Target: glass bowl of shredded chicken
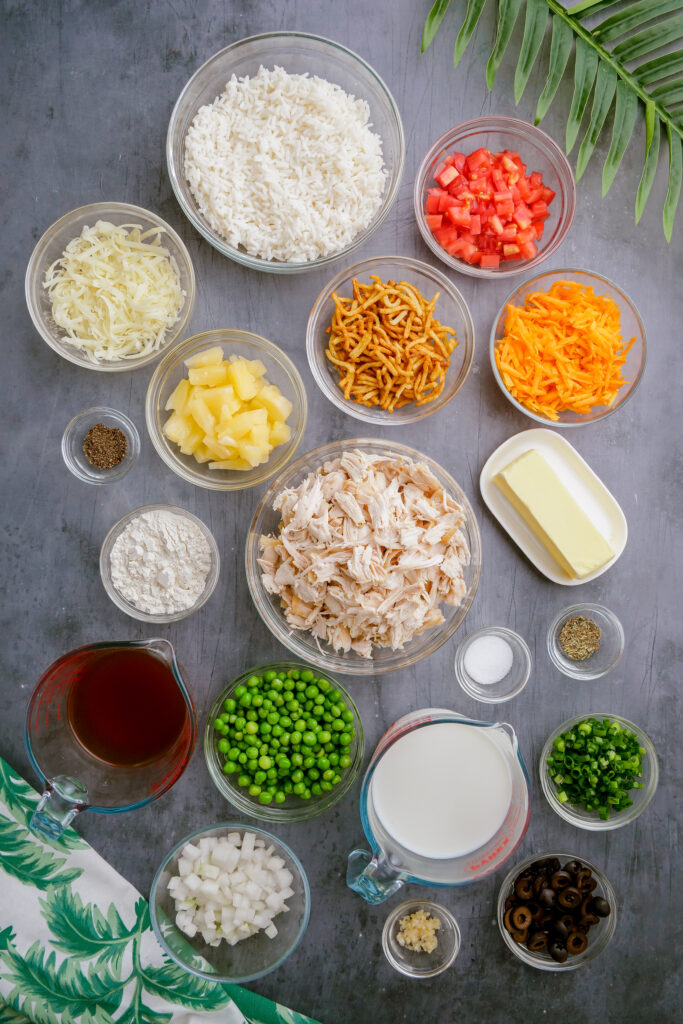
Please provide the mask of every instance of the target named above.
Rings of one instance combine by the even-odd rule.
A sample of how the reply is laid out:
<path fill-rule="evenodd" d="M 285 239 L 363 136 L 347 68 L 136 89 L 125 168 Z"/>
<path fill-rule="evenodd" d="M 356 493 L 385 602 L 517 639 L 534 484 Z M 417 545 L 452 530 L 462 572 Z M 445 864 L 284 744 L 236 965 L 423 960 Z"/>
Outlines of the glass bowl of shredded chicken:
<path fill-rule="evenodd" d="M 75 209 L 50 226 L 36 245 L 27 268 L 25 283 L 26 302 L 36 329 L 51 348 L 68 361 L 89 369 L 113 372 L 130 370 L 149 365 L 178 340 L 186 329 L 193 308 L 195 296 L 195 274 L 189 254 L 179 235 L 161 218 L 151 212 L 127 203 L 101 202 Z"/>
<path fill-rule="evenodd" d="M 480 535 L 474 513 L 462 489 L 447 472 L 427 456 L 404 445 L 366 438 L 333 442 L 310 451 L 287 466 L 265 492 L 252 521 L 246 545 L 246 578 L 257 610 L 275 637 L 299 658 L 332 672 L 353 675 L 376 675 L 404 668 L 432 654 L 455 633 L 475 598 L 481 571 Z"/>

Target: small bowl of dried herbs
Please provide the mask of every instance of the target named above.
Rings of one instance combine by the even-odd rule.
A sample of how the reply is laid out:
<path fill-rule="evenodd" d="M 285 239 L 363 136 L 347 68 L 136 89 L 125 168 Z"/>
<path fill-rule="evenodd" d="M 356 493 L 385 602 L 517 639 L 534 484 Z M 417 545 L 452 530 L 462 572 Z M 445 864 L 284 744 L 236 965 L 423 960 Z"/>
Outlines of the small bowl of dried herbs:
<path fill-rule="evenodd" d="M 140 450 L 140 437 L 134 423 L 124 414 L 114 409 L 105 407 L 93 407 L 79 413 L 69 422 L 62 437 L 61 450 L 67 468 L 79 479 L 87 483 L 98 485 L 120 480 L 136 463 Z"/>
<path fill-rule="evenodd" d="M 550 625 L 547 636 L 547 649 L 553 664 L 564 674 L 573 678 L 589 680 L 597 679 L 612 670 L 620 659 L 624 649 L 624 632 L 620 621 L 615 614 L 604 606 L 586 603 L 573 605 L 563 610 Z"/>

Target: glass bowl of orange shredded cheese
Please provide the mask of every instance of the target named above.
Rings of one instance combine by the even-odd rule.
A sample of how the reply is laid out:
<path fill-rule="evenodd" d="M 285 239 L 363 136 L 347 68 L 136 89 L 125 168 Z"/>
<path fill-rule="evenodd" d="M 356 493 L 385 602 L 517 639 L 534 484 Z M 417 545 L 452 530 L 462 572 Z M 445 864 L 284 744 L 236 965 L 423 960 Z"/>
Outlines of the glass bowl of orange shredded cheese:
<path fill-rule="evenodd" d="M 601 275 L 579 269 L 565 269 L 540 274 L 517 287 L 504 303 L 493 325 L 490 341 L 491 364 L 496 381 L 513 406 L 535 421 L 563 428 L 594 422 L 616 411 L 635 391 L 643 372 L 646 359 L 646 338 L 644 325 L 632 300 L 615 284 Z"/>
<path fill-rule="evenodd" d="M 378 426 L 400 426 L 415 422 L 445 407 L 461 389 L 471 368 L 474 350 L 474 326 L 468 306 L 458 289 L 438 270 L 410 257 L 384 256 L 364 260 L 339 272 L 320 293 L 310 314 L 307 329 L 307 354 L 311 372 L 321 391 L 333 404 L 355 419 Z"/>

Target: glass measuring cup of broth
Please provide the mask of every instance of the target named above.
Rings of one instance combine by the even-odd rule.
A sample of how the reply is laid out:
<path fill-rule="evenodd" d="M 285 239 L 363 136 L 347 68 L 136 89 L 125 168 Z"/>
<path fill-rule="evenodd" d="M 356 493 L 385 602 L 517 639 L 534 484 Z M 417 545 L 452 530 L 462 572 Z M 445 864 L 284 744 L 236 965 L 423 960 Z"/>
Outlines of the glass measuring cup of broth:
<path fill-rule="evenodd" d="M 371 904 L 381 903 L 407 882 L 433 886 L 451 887 L 472 884 L 499 868 L 514 852 L 526 831 L 530 810 L 529 779 L 513 728 L 506 723 L 473 721 L 447 709 L 421 709 L 399 719 L 381 738 L 364 778 L 360 800 L 361 820 L 372 851 L 354 850 L 348 858 L 347 885 Z"/>
<path fill-rule="evenodd" d="M 26 742 L 31 763 L 44 782 L 44 792 L 30 822 L 31 829 L 44 838 L 54 839 L 69 825 L 78 812 L 86 809 L 102 813 L 116 813 L 135 809 L 163 795 L 180 776 L 190 759 L 196 737 L 196 714 L 180 671 L 172 644 L 163 638 L 144 641 L 100 643 L 83 646 L 62 656 L 45 671 L 31 698 L 26 718 Z"/>

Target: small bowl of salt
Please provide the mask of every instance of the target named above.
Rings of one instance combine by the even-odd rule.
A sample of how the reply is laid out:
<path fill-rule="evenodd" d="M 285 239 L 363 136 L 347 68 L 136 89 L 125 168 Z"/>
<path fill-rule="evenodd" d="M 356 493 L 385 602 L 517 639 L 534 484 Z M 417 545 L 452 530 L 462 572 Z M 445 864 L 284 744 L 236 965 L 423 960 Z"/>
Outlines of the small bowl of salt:
<path fill-rule="evenodd" d="M 507 701 L 521 692 L 529 679 L 532 662 L 530 650 L 524 639 L 514 631 L 502 626 L 490 626 L 475 631 L 467 635 L 457 648 L 454 665 L 456 678 L 464 691 L 476 700 L 487 703 L 498 703 Z"/>

